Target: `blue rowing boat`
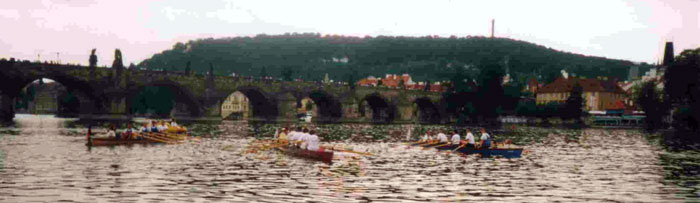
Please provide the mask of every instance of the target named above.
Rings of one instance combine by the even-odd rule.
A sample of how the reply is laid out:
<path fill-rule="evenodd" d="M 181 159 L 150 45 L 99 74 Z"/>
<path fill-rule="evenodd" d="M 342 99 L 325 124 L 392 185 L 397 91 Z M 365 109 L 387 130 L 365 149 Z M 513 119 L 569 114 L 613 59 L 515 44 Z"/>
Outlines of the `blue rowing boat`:
<path fill-rule="evenodd" d="M 504 148 L 494 148 L 488 149 L 486 148 L 476 149 L 473 147 L 465 147 L 460 148 L 456 151 L 467 155 L 474 154 L 479 154 L 485 158 L 493 156 L 501 156 L 505 158 L 521 158 L 523 148 L 514 148 L 510 149 Z M 452 150 L 456 149 L 459 145 L 449 145 L 445 146 L 440 146 L 435 149 L 442 150 Z M 436 144 L 431 146 L 437 146 Z M 430 146 L 425 146 L 428 147 Z"/>

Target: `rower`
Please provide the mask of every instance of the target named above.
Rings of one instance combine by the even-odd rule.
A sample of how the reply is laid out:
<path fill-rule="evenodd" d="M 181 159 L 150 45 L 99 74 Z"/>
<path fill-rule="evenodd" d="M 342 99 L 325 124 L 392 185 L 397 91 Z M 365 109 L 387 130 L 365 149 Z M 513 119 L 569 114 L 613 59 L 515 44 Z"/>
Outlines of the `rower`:
<path fill-rule="evenodd" d="M 304 128 L 300 134 L 298 140 L 300 143 L 299 147 L 302 149 L 305 149 L 306 147 L 307 141 L 310 136 L 309 131 L 307 128 Z"/>
<path fill-rule="evenodd" d="M 106 135 L 107 135 L 108 138 L 112 138 L 113 137 L 117 139 L 121 139 L 121 136 L 120 135 L 116 133 L 116 126 L 113 124 L 111 124 L 109 129 Z"/>
<path fill-rule="evenodd" d="M 438 143 L 448 143 L 449 141 L 445 133 L 444 133 L 445 131 L 444 130 L 440 132 L 437 136 Z"/>
<path fill-rule="evenodd" d="M 491 138 L 489 134 L 487 133 L 486 132 L 485 128 L 481 128 L 481 132 L 482 134 L 480 140 L 480 148 L 485 146 L 487 149 L 490 148 L 491 144 Z"/>
<path fill-rule="evenodd" d="M 450 140 L 451 145 L 459 145 L 460 143 L 460 136 L 457 132 L 453 130 L 452 133 L 453 134 Z"/>
<path fill-rule="evenodd" d="M 180 126 L 176 123 L 174 118 L 172 118 L 170 122 L 170 125 L 173 127 L 178 127 Z"/>
<path fill-rule="evenodd" d="M 126 138 L 131 138 L 133 133 L 131 124 L 130 122 L 127 126 L 127 128 L 122 132 L 122 136 Z"/>
<path fill-rule="evenodd" d="M 423 143 L 431 142 L 433 139 L 431 135 L 430 134 L 430 130 L 428 130 L 421 139 L 420 141 Z"/>
<path fill-rule="evenodd" d="M 467 129 L 467 133 L 465 137 L 465 141 L 462 141 L 462 147 L 473 148 L 474 148 L 475 142 L 475 140 L 473 134 L 472 134 L 470 129 Z"/>
<path fill-rule="evenodd" d="M 319 150 L 319 139 L 317 135 L 315 130 L 311 130 L 309 134 L 306 138 L 305 142 L 307 147 L 306 149 L 315 151 Z"/>
<path fill-rule="evenodd" d="M 156 121 L 152 121 L 151 123 L 150 132 L 159 132 L 159 129 L 158 129 Z"/>
<path fill-rule="evenodd" d="M 290 144 L 294 146 L 298 145 L 298 141 L 299 141 L 301 133 L 301 127 L 298 127 L 292 131 L 288 136 L 290 141 Z"/>
<path fill-rule="evenodd" d="M 282 132 L 279 133 L 277 137 L 278 144 L 279 143 L 286 143 L 288 142 L 287 133 L 288 133 L 286 128 L 282 128 Z"/>
<path fill-rule="evenodd" d="M 159 132 L 166 132 L 167 129 L 169 129 L 165 126 L 163 121 L 159 121 L 161 122 L 158 122 L 158 126 L 157 127 Z"/>
<path fill-rule="evenodd" d="M 142 133 L 146 133 L 149 132 L 148 123 L 144 123 L 143 126 L 138 130 Z"/>

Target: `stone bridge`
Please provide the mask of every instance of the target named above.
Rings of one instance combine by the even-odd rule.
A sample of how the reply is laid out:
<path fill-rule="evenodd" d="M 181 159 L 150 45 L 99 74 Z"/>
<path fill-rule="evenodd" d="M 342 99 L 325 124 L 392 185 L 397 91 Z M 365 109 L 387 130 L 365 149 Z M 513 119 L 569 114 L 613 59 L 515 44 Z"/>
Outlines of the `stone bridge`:
<path fill-rule="evenodd" d="M 444 122 L 444 112 L 440 93 L 415 90 L 407 90 L 370 87 L 361 87 L 351 88 L 347 85 L 327 84 L 316 82 L 289 82 L 270 80 L 256 80 L 244 77 L 215 76 L 210 73 L 206 75 L 178 72 L 155 71 L 121 67 L 111 68 L 101 67 L 37 63 L 2 59 L 0 65 L 0 120 L 11 121 L 14 116 L 15 100 L 29 83 L 41 78 L 51 79 L 61 84 L 70 92 L 76 95 L 80 104 L 79 112 L 81 116 L 102 115 L 112 115 L 133 116 L 131 101 L 142 88 L 149 86 L 167 87 L 173 92 L 176 109 L 184 109 L 187 117 L 221 117 L 221 105 L 228 96 L 237 91 L 248 97 L 253 119 L 275 120 L 294 119 L 303 99 L 311 99 L 316 105 L 318 113 L 314 119 L 320 122 L 340 122 L 347 121 L 388 123 L 393 122 Z"/>

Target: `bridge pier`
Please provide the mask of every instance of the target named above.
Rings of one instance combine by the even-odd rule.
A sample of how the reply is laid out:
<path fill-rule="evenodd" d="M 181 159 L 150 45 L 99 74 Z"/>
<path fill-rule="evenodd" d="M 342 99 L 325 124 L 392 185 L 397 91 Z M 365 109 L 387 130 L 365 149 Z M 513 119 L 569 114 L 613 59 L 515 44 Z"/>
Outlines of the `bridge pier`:
<path fill-rule="evenodd" d="M 397 104 L 397 115 L 396 119 L 400 121 L 413 121 L 415 116 L 414 115 L 414 105 L 410 104 Z"/>
<path fill-rule="evenodd" d="M 6 94 L 4 94 L 0 92 L 0 122 L 9 122 L 13 119 L 15 114 L 14 109 L 14 97 L 12 97 Z"/>

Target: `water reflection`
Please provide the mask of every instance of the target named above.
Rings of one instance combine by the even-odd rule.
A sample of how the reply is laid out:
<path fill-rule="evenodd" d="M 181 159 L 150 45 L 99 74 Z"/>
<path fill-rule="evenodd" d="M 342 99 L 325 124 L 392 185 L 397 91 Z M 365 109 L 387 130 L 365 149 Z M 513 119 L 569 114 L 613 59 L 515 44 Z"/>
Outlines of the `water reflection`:
<path fill-rule="evenodd" d="M 379 201 L 383 202 L 466 201 L 540 202 L 549 201 L 580 202 L 614 201 L 625 202 L 682 202 L 691 196 L 679 190 L 691 190 L 695 186 L 684 189 L 673 184 L 664 184 L 664 170 L 659 161 L 659 149 L 645 141 L 640 135 L 626 131 L 586 130 L 575 141 L 566 135 L 551 134 L 543 141 L 526 146 L 531 152 L 520 159 L 482 159 L 476 156 L 467 157 L 413 147 L 409 148 L 400 143 L 333 143 L 350 147 L 358 151 L 371 151 L 377 156 L 364 156 L 348 153 L 336 153 L 333 165 L 289 157 L 275 150 L 244 154 L 244 150 L 253 140 L 241 134 L 223 133 L 217 136 L 179 145 L 143 145 L 92 148 L 89 152 L 84 145 L 84 128 L 67 127 L 64 119 L 38 116 L 17 116 L 17 127 L 4 129 L 18 131 L 16 135 L 3 134 L 0 138 L 0 151 L 3 155 L 4 170 L 0 172 L 0 202 L 57 201 L 64 200 L 80 202 L 129 201 L 145 202 L 152 201 L 186 202 L 217 201 L 261 201 L 284 202 L 294 201 L 353 202 Z M 226 126 L 230 128 L 246 126 Z"/>

